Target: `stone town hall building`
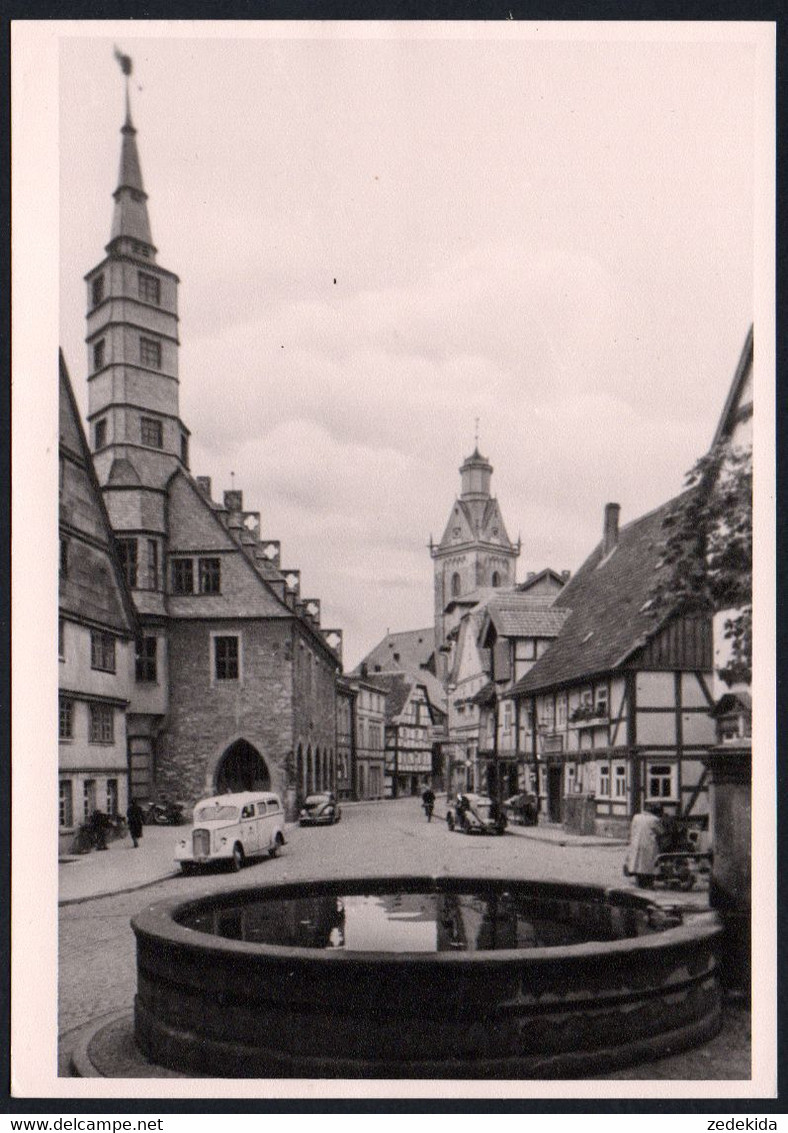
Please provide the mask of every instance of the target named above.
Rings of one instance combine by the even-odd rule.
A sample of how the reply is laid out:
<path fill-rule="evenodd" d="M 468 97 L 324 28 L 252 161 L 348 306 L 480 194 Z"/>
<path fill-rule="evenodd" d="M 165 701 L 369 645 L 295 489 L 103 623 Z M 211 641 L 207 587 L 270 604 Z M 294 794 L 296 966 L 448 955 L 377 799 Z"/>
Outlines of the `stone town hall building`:
<path fill-rule="evenodd" d="M 283 795 L 291 810 L 306 791 L 334 785 L 336 773 L 335 675 L 341 664 L 341 632 L 321 628 L 319 600 L 301 597 L 299 572 L 281 566 L 279 542 L 261 537 L 260 513 L 245 509 L 241 490 L 226 491 L 221 502 L 212 498 L 210 480 L 189 472 L 189 431 L 179 414 L 177 276 L 157 262 L 128 96 L 110 240 L 100 261 L 86 274 L 90 449 L 140 626 L 127 719 L 129 792 L 142 800 L 164 794 L 190 802 L 213 791 L 270 787 Z"/>

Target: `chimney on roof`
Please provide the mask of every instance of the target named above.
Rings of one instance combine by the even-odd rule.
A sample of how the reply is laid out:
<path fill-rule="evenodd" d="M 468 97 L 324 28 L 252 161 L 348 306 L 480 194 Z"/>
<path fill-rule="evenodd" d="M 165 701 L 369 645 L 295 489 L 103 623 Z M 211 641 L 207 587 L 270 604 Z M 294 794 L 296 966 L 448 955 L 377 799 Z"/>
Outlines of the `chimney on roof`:
<path fill-rule="evenodd" d="M 536 576 L 536 572 L 534 571 L 529 571 L 528 573 L 527 571 L 526 581 L 530 581 L 532 579 Z"/>
<path fill-rule="evenodd" d="M 211 478 L 206 476 L 196 476 L 196 482 L 200 490 L 206 498 L 211 499 Z"/>
<path fill-rule="evenodd" d="M 609 555 L 615 548 L 618 542 L 620 505 L 617 503 L 608 503 L 605 505 L 604 518 L 603 541 L 603 557 Z"/>
<path fill-rule="evenodd" d="M 240 512 L 243 508 L 243 494 L 241 490 L 232 490 L 224 491 L 224 505 L 227 510 L 231 512 Z"/>
<path fill-rule="evenodd" d="M 568 570 L 561 570 L 561 577 L 564 582 L 568 581 L 571 576 L 571 572 Z"/>

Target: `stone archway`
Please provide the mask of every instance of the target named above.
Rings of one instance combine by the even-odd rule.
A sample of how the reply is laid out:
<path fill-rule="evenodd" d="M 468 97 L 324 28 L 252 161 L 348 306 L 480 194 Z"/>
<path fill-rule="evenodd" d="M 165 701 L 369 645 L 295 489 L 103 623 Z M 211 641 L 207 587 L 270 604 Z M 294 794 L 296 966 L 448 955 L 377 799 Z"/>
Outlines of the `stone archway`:
<path fill-rule="evenodd" d="M 265 761 L 256 748 L 242 737 L 229 745 L 220 758 L 215 771 L 215 789 L 217 794 L 257 790 L 269 790 L 271 786 L 270 774 Z"/>

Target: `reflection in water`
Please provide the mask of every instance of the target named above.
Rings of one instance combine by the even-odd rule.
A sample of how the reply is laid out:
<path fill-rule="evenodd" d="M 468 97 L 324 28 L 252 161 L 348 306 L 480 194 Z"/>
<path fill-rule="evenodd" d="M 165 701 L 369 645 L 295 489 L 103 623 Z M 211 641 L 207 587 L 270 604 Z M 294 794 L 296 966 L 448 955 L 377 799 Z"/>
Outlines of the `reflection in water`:
<path fill-rule="evenodd" d="M 342 949 L 348 951 L 402 952 L 483 951 L 550 947 L 594 941 L 600 942 L 649 934 L 680 922 L 680 917 L 655 920 L 646 909 L 551 896 L 527 896 L 516 893 L 491 891 L 477 894 L 443 893 L 399 893 L 266 899 L 229 906 L 220 906 L 184 916 L 181 923 L 194 930 L 248 942 L 319 949 Z"/>

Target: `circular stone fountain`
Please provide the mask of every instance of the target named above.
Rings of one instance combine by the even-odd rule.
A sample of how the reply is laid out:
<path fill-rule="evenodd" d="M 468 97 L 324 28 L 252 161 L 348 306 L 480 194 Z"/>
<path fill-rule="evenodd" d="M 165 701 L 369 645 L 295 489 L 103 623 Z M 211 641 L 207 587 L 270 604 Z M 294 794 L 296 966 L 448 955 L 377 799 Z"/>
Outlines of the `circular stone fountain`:
<path fill-rule="evenodd" d="M 711 1038 L 720 1028 L 721 1008 L 718 955 L 722 931 L 714 914 L 698 914 L 687 921 L 636 893 L 591 886 L 511 880 L 414 877 L 271 885 L 152 905 L 131 922 L 137 939 L 138 993 L 135 1002 L 135 1041 L 151 1061 L 186 1074 L 218 1077 L 565 1078 L 605 1072 L 642 1059 L 662 1056 Z"/>

